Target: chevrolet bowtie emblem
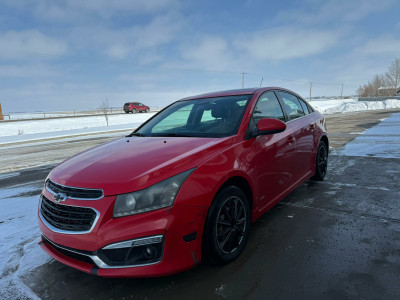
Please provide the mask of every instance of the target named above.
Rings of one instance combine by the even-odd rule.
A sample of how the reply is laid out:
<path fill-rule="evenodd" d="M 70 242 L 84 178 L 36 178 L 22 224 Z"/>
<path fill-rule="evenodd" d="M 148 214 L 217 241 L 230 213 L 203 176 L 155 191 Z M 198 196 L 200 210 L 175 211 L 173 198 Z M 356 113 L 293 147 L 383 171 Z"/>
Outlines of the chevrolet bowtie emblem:
<path fill-rule="evenodd" d="M 53 194 L 53 198 L 57 204 L 58 203 L 64 201 L 67 199 L 67 195 L 62 193 L 58 193 L 54 195 Z"/>

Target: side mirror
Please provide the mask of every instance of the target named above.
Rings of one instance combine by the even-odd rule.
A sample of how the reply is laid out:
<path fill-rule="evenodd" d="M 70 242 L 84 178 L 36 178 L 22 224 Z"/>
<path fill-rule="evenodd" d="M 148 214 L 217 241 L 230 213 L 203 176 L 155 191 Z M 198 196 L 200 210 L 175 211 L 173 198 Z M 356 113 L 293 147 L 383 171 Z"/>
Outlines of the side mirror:
<path fill-rule="evenodd" d="M 277 119 L 267 118 L 263 118 L 258 121 L 257 126 L 257 131 L 256 135 L 262 135 L 273 134 L 283 132 L 286 128 L 286 124 L 283 122 Z"/>

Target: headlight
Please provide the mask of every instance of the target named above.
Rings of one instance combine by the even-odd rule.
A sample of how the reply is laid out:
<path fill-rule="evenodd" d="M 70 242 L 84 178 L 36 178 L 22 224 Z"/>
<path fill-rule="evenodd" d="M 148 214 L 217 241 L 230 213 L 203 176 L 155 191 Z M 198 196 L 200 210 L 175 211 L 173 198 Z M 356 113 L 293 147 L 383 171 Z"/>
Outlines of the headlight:
<path fill-rule="evenodd" d="M 192 169 L 169 178 L 143 190 L 125 194 L 118 195 L 115 202 L 113 216 L 114 218 L 146 212 L 170 206 L 174 203 L 175 198 L 180 188 L 188 176 L 193 172 L 195 168 Z"/>

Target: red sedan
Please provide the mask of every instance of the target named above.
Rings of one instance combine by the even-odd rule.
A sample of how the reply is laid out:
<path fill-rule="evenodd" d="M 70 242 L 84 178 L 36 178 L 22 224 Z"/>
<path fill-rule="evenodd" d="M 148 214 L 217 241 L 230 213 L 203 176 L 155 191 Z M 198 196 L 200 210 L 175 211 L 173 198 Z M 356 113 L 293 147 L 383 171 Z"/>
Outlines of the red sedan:
<path fill-rule="evenodd" d="M 39 222 L 42 233 L 41 247 L 56 260 L 82 271 L 106 277 L 140 277 L 168 275 L 194 267 L 203 259 L 220 264 L 229 263 L 238 257 L 245 247 L 251 224 L 278 202 L 310 177 L 321 181 L 327 172 L 328 142 L 324 117 L 297 94 L 281 88 L 261 88 L 219 92 L 186 98 L 172 104 L 154 116 L 128 136 L 88 150 L 65 161 L 53 169 L 46 180 L 39 202 Z"/>

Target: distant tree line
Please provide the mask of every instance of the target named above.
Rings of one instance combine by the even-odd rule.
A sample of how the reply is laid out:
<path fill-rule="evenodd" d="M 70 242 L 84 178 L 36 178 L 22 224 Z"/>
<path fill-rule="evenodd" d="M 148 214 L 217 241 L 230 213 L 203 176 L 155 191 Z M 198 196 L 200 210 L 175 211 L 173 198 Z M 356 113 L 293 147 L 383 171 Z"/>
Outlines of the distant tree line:
<path fill-rule="evenodd" d="M 359 87 L 357 91 L 360 97 L 388 96 L 396 96 L 400 89 L 400 59 L 396 58 L 389 67 L 387 72 L 383 74 L 377 75 L 370 81 L 366 84 Z"/>

